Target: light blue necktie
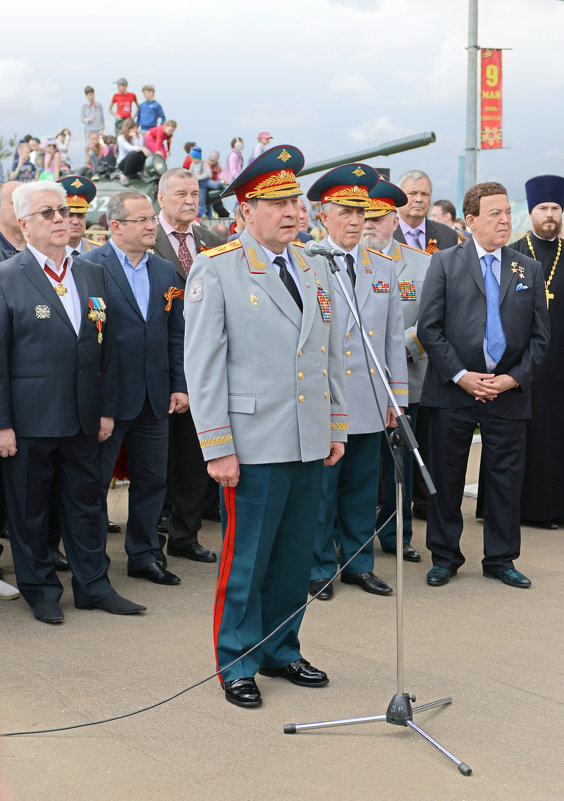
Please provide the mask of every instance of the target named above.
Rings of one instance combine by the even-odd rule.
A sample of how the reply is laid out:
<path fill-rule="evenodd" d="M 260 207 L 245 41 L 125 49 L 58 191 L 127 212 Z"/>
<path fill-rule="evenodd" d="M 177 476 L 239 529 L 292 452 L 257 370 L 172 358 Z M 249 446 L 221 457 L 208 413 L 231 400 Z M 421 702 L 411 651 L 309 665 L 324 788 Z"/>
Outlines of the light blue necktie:
<path fill-rule="evenodd" d="M 417 248 L 422 250 L 424 249 L 421 245 L 421 243 L 420 236 L 422 232 L 421 230 L 417 228 L 418 229 L 410 230 L 410 233 Z"/>
<path fill-rule="evenodd" d="M 484 279 L 485 284 L 487 307 L 486 329 L 485 332 L 487 340 L 487 350 L 492 358 L 497 364 L 501 358 L 506 348 L 506 340 L 501 321 L 499 306 L 499 284 L 492 270 L 492 264 L 495 257 L 491 254 L 485 254 L 482 258 L 486 268 Z"/>

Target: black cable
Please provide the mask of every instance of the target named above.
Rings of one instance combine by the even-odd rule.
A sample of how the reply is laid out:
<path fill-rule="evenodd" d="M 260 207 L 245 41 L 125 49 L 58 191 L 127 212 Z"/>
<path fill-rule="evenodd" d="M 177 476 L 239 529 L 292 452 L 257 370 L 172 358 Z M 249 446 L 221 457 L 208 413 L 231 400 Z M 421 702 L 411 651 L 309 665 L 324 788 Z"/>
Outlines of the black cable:
<path fill-rule="evenodd" d="M 240 656 L 217 671 L 174 694 L 164 699 L 147 706 L 128 713 L 94 721 L 62 727 L 41 730 L 9 732 L 3 734 L 2 737 L 29 736 L 61 732 L 100 725 L 132 717 L 159 707 L 173 700 L 218 676 L 223 671 L 231 667 L 259 648 L 276 633 L 311 604 L 330 582 L 336 579 L 365 546 L 374 540 L 379 533 L 395 516 L 395 511 L 384 523 L 381 528 L 375 531 L 346 562 L 340 567 L 332 578 L 328 580 L 327 584 L 319 590 L 317 594 L 307 601 L 287 618 L 278 625 L 275 629 Z"/>

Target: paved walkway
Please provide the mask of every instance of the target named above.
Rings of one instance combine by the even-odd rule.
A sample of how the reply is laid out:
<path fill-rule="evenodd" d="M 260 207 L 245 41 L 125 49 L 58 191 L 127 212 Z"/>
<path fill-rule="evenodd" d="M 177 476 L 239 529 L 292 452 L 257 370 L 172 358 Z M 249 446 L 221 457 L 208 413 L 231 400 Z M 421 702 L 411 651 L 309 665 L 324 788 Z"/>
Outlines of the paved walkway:
<path fill-rule="evenodd" d="M 4 739 L 3 764 L 18 801 L 287 801 L 350 801 L 369 798 L 396 801 L 550 801 L 564 797 L 563 784 L 562 570 L 560 562 L 564 532 L 524 529 L 522 555 L 518 565 L 534 581 L 531 590 L 516 590 L 481 576 L 481 526 L 473 517 L 474 500 L 464 499 L 466 566 L 445 588 L 428 588 L 423 580 L 431 561 L 424 547 L 424 524 L 417 521 L 413 544 L 424 554 L 421 565 L 405 564 L 405 690 L 417 693 L 417 704 L 452 695 L 453 705 L 417 714 L 415 721 L 473 769 L 472 777 L 464 778 L 448 760 L 411 730 L 382 722 L 292 735 L 283 735 L 283 724 L 384 713 L 396 688 L 395 597 L 370 596 L 355 587 L 338 584 L 332 602 L 312 602 L 301 629 L 304 656 L 330 673 L 330 685 L 320 689 L 297 688 L 280 679 L 258 678 L 265 703 L 257 710 L 242 710 L 225 702 L 216 678 L 150 712 L 108 724 L 56 734 Z M 214 672 L 211 630 L 216 567 L 170 557 L 169 566 L 183 578 L 179 587 L 162 587 L 127 577 L 121 534 L 110 536 L 111 580 L 119 592 L 148 606 L 147 615 L 127 619 L 73 608 L 69 575 L 63 576 L 65 625 L 54 627 L 38 624 L 22 599 L 0 603 L 2 633 L 0 717 L 4 731 L 33 730 L 82 723 L 121 714 L 157 702 Z M 375 573 L 395 587 L 395 560 L 377 551 Z M 117 523 L 125 520 L 127 490 L 112 490 L 109 504 Z M 219 550 L 220 526 L 208 523 L 201 534 L 203 545 Z M 11 564 L 6 551 L 1 565 Z"/>

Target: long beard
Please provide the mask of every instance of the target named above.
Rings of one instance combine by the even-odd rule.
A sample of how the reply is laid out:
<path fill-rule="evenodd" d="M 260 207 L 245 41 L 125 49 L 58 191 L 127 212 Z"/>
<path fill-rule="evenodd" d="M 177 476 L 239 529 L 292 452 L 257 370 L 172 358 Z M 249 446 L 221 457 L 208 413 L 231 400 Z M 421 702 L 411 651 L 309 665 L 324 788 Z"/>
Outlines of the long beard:
<path fill-rule="evenodd" d="M 537 225 L 533 224 L 533 231 L 535 235 L 541 239 L 550 240 L 557 236 L 559 236 L 562 230 L 562 219 L 560 222 L 556 222 L 545 223 L 541 225 Z"/>

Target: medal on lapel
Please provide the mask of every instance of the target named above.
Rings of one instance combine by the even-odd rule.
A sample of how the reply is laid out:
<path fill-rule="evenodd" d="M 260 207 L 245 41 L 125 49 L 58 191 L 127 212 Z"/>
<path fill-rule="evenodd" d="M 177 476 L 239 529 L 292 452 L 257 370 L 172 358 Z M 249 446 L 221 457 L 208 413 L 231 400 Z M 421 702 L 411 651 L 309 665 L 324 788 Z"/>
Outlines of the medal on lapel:
<path fill-rule="evenodd" d="M 326 322 L 330 322 L 332 314 L 330 298 L 326 290 L 321 285 L 316 277 L 317 291 L 317 297 L 323 321 Z"/>
<path fill-rule="evenodd" d="M 101 345 L 103 338 L 102 329 L 102 325 L 106 320 L 105 310 L 106 306 L 104 301 L 102 298 L 94 297 L 90 297 L 88 303 L 90 310 L 88 317 L 91 321 L 95 322 L 98 332 L 97 342 Z"/>

